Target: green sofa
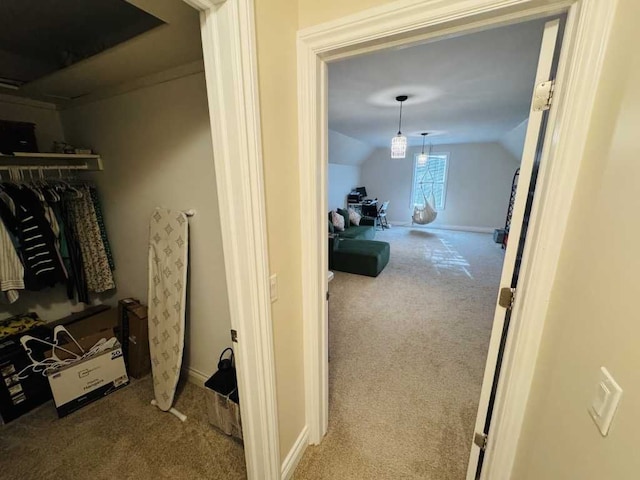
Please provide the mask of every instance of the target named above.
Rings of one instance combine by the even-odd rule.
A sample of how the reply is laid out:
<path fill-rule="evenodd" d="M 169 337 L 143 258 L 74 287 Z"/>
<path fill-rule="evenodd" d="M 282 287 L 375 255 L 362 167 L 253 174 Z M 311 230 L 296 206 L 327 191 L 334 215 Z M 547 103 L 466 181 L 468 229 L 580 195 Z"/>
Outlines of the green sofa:
<path fill-rule="evenodd" d="M 376 219 L 372 217 L 363 216 L 360 221 L 360 225 L 355 225 L 350 223 L 347 211 L 342 209 L 335 210 L 345 218 L 345 227 L 344 231 L 335 230 L 331 221 L 331 212 L 329 212 L 329 233 L 345 239 L 373 240 L 375 238 L 376 230 Z"/>
<path fill-rule="evenodd" d="M 359 226 L 351 225 L 347 220 L 349 215 L 345 210 L 337 209 L 338 213 L 345 217 L 345 231 L 338 231 L 334 229 L 330 220 L 329 223 L 329 269 L 374 277 L 378 276 L 388 263 L 390 255 L 390 246 L 387 242 L 374 241 L 376 231 L 375 226 L 375 218 L 369 217 L 362 217 Z"/>

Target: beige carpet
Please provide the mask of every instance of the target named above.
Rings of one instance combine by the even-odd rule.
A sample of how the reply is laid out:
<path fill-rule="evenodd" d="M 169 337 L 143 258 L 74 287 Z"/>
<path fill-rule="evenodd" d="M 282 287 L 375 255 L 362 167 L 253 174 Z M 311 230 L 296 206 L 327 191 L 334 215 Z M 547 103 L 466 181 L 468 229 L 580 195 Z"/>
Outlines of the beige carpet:
<path fill-rule="evenodd" d="M 413 479 L 462 480 L 465 475 L 503 258 L 502 251 L 487 234 L 396 227 L 378 234 L 376 239 L 391 242 L 391 261 L 379 277 L 373 278 L 337 272 L 330 286 L 329 319 L 330 341 L 330 413 L 328 433 L 320 447 L 309 447 L 295 474 L 295 480 L 328 479 Z"/>
<path fill-rule="evenodd" d="M 148 405 L 153 393 L 151 380 L 148 376 L 62 419 L 57 418 L 53 404 L 49 403 L 7 425 L 0 427 L 0 478 L 29 480 L 132 479 L 246 479 L 243 449 L 241 444 L 214 430 L 207 424 L 203 390 L 191 384 L 184 384 L 178 394 L 176 407 L 189 417 L 185 423 Z"/>

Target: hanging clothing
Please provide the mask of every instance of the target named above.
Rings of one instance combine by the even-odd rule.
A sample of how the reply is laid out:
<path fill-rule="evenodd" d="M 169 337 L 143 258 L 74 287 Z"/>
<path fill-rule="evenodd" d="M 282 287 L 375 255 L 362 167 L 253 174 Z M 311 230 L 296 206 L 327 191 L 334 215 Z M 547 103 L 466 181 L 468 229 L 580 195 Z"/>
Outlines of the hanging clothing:
<path fill-rule="evenodd" d="M 106 252 L 96 214 L 88 186 L 81 186 L 76 189 L 81 193 L 81 197 L 73 199 L 69 202 L 73 216 L 75 234 L 81 250 L 87 286 L 90 292 L 101 293 L 115 288 L 115 283 Z"/>
<path fill-rule="evenodd" d="M 60 252 L 68 273 L 67 296 L 70 300 L 76 297 L 78 302 L 89 303 L 89 296 L 85 274 L 81 248 L 75 235 L 73 215 L 70 210 L 69 202 L 64 200 L 54 204 L 53 208 L 60 226 L 61 232 L 59 239 L 61 247 Z"/>
<path fill-rule="evenodd" d="M 19 295 L 18 291 L 25 289 L 24 278 L 24 268 L 14 246 L 4 222 L 0 219 L 0 289 L 6 296 L 8 303 L 13 303 L 18 299 Z"/>
<path fill-rule="evenodd" d="M 108 260 L 109 266 L 112 271 L 115 270 L 115 264 L 107 235 L 106 229 L 103 216 L 102 210 L 98 193 L 96 188 L 92 186 L 89 186 L 89 190 L 91 198 L 94 208 L 97 220 L 98 226 L 100 230 L 100 234 L 105 250 Z"/>
<path fill-rule="evenodd" d="M 21 257 L 24 269 L 24 279 L 25 287 L 30 290 L 37 290 L 67 281 L 66 273 L 55 245 L 56 240 L 39 198 L 32 190 L 8 183 L 3 185 L 4 190 L 11 198 L 15 205 L 15 214 L 12 218 L 7 215 L 7 210 L 3 208 L 3 221 L 17 239 L 19 244 L 19 256 Z"/>

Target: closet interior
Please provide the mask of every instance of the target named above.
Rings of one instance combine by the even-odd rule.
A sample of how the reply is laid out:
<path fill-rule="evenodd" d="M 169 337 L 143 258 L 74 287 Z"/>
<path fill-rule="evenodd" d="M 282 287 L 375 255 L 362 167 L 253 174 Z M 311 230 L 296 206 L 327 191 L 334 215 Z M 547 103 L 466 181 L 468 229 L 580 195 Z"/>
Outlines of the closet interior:
<path fill-rule="evenodd" d="M 98 479 L 127 474 L 149 479 L 188 463 L 188 478 L 244 478 L 244 459 L 239 428 L 231 436 L 214 421 L 210 406 L 213 394 L 203 386 L 218 368 L 219 355 L 230 345 L 230 321 L 198 12 L 181 0 L 12 0 L 0 3 L 0 365 L 0 442 L 2 469 L 12 478 L 86 477 L 97 473 Z M 68 380 L 71 371 L 79 378 L 96 368 L 111 371 L 84 384 Z M 186 423 L 165 412 L 174 407 L 186 416 Z M 99 363 L 108 357 L 120 359 L 117 366 Z"/>

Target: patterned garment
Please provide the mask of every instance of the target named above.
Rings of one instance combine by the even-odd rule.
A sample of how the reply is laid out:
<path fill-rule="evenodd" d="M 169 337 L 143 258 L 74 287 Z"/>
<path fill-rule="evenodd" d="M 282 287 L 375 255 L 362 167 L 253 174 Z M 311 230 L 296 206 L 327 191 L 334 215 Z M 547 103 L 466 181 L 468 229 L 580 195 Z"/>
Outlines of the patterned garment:
<path fill-rule="evenodd" d="M 81 250 L 87 287 L 90 292 L 98 293 L 107 291 L 115 288 L 115 283 L 98 223 L 90 192 L 88 186 L 81 186 L 77 188 L 83 196 L 76 198 L 69 202 L 73 217 L 75 232 Z"/>
<path fill-rule="evenodd" d="M 171 408 L 180 374 L 184 344 L 185 311 L 188 252 L 188 221 L 184 213 L 156 207 L 150 221 L 149 264 L 149 340 L 153 374 L 155 399 L 162 410 L 167 411 Z"/>
<path fill-rule="evenodd" d="M 15 249 L 9 233 L 1 219 L 0 220 L 0 291 L 5 292 L 6 298 L 9 304 L 15 302 L 19 296 L 18 290 L 25 290 L 24 277 L 24 270 L 23 265 Z"/>
<path fill-rule="evenodd" d="M 115 264 L 107 235 L 106 229 L 105 225 L 100 201 L 97 190 L 96 188 L 90 186 L 89 189 L 92 201 L 96 215 L 97 221 L 99 227 L 102 240 L 111 270 L 115 270 Z"/>

